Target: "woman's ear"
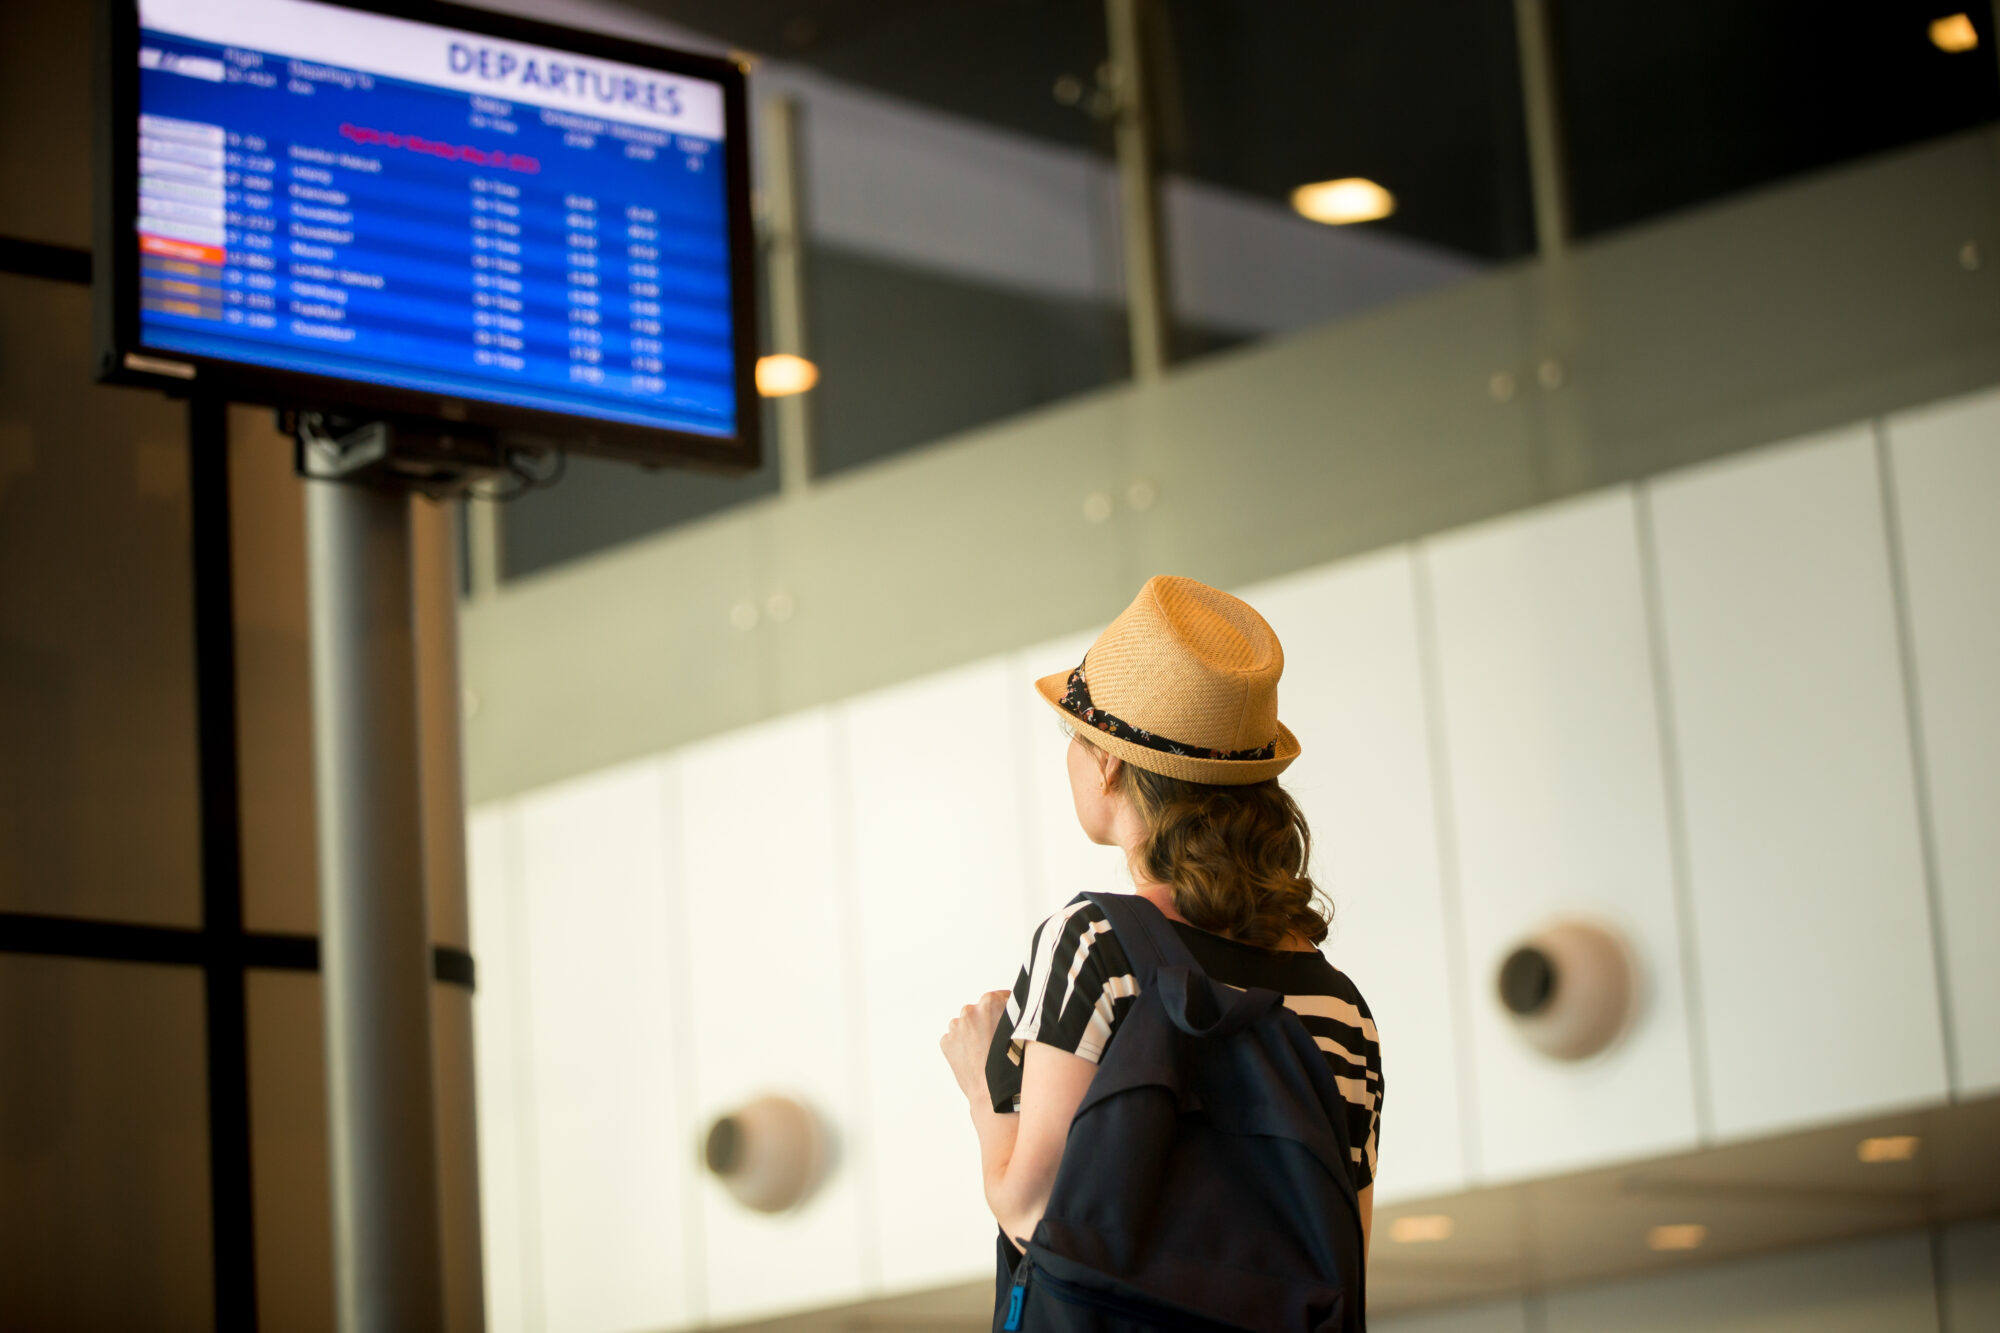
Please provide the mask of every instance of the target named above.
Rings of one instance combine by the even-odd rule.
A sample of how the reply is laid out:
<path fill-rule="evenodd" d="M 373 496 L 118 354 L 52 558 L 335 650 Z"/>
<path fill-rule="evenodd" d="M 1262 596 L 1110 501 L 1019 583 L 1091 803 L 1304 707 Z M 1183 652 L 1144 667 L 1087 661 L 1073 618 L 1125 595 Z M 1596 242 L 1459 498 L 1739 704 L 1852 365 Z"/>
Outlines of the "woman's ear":
<path fill-rule="evenodd" d="M 1099 768 L 1101 779 L 1101 791 L 1107 793 L 1114 787 L 1122 770 L 1123 760 L 1099 750 L 1097 754 L 1099 759 Z"/>

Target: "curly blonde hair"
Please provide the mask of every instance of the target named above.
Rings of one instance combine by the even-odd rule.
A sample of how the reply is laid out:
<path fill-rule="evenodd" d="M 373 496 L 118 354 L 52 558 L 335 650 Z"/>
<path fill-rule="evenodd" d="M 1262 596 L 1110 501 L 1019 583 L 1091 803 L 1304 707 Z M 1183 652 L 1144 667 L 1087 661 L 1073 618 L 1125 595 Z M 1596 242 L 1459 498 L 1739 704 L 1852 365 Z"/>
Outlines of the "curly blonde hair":
<path fill-rule="evenodd" d="M 1133 867 L 1154 881 L 1170 886 L 1176 911 L 1195 927 L 1259 947 L 1274 948 L 1295 934 L 1318 946 L 1327 935 L 1334 908 L 1310 876 L 1311 833 L 1301 809 L 1276 780 L 1233 786 L 1203 784 L 1163 776 L 1126 763 L 1117 778 L 1149 831 Z"/>

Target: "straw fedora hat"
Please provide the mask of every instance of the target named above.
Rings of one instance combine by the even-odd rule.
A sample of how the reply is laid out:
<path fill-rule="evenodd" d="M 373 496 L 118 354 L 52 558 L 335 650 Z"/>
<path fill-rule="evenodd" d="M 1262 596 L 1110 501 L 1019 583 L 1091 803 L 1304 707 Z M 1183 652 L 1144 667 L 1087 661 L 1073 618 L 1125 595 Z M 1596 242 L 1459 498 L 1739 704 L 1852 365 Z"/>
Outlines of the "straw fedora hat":
<path fill-rule="evenodd" d="M 1085 741 L 1135 766 L 1175 779 L 1218 785 L 1254 784 L 1277 776 L 1301 753 L 1299 742 L 1277 717 L 1277 687 L 1283 666 L 1282 647 L 1268 623 L 1244 601 L 1192 579 L 1156 575 L 1093 644 L 1078 669 L 1041 678 L 1034 688 Z"/>

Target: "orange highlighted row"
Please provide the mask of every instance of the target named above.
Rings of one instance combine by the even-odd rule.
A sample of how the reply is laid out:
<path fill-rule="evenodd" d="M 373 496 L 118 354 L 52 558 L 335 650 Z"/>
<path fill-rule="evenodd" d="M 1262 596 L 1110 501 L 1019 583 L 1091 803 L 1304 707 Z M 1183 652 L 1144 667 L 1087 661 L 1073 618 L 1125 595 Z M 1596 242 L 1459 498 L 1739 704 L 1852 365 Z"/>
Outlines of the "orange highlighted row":
<path fill-rule="evenodd" d="M 215 276 L 204 271 L 204 266 L 183 261 L 157 259 L 147 265 L 145 271 L 149 274 L 166 274 L 186 277 L 211 279 Z"/>
<path fill-rule="evenodd" d="M 140 237 L 140 248 L 142 253 L 157 255 L 221 267 L 226 261 L 226 251 L 221 247 L 204 245 L 142 233 Z"/>
<path fill-rule="evenodd" d="M 218 320 L 222 317 L 221 307 L 217 305 L 205 305 L 191 301 L 149 298 L 142 300 L 142 309 L 182 315 L 188 317 Z"/>

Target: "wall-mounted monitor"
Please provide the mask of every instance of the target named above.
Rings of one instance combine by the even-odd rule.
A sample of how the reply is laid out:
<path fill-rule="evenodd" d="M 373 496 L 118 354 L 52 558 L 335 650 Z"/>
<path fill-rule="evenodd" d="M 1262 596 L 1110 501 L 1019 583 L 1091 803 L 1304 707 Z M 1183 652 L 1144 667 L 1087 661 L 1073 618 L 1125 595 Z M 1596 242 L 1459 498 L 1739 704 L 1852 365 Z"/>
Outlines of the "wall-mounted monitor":
<path fill-rule="evenodd" d="M 453 6 L 310 0 L 104 0 L 97 239 L 102 375 L 289 407 L 480 423 L 640 462 L 698 459 L 728 467 L 757 465 L 756 334 L 743 72 L 735 64 Z"/>

